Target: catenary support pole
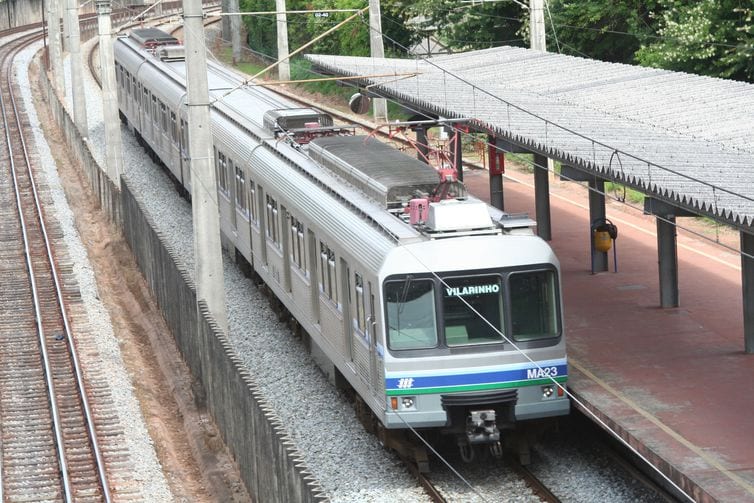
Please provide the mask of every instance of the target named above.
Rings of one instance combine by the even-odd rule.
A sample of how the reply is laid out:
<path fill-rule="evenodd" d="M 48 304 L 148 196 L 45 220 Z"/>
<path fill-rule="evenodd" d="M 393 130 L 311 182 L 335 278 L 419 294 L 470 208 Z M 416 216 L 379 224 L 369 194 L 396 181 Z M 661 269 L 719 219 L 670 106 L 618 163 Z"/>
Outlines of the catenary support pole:
<path fill-rule="evenodd" d="M 384 58 L 384 48 L 382 34 L 380 0 L 369 0 L 369 20 L 370 42 L 371 58 Z M 387 104 L 385 98 L 378 98 L 373 100 L 374 119 L 377 121 L 388 121 Z"/>
<path fill-rule="evenodd" d="M 103 115 L 106 140 L 106 167 L 108 176 L 115 186 L 120 190 L 120 175 L 122 171 L 122 144 L 118 108 L 115 70 L 114 61 L 111 16 L 111 0 L 97 0 L 96 5 L 98 17 L 98 23 L 100 66 L 100 74 L 102 85 Z"/>
<path fill-rule="evenodd" d="M 189 162 L 192 182 L 191 187 L 197 296 L 197 311 L 199 301 L 205 301 L 219 327 L 227 333 L 227 319 L 224 284 L 215 170 L 210 125 L 209 99 L 205 40 L 201 0 L 183 0 L 184 18 L 184 41 L 186 52 L 189 153 Z"/>
<path fill-rule="evenodd" d="M 62 58 L 61 25 L 60 27 L 61 17 L 61 6 L 62 0 L 48 0 L 48 14 L 47 18 L 49 37 L 50 68 L 52 73 L 52 77 L 51 82 L 59 94 L 65 97 L 65 85 L 64 68 Z"/>
<path fill-rule="evenodd" d="M 289 52 L 286 7 L 286 0 L 276 0 L 277 20 L 277 25 L 278 65 L 278 79 L 284 81 L 290 80 L 290 63 L 288 57 Z"/>
<path fill-rule="evenodd" d="M 529 0 L 530 14 L 530 24 L 529 28 L 530 34 L 530 48 L 535 50 L 546 51 L 545 23 L 544 12 L 544 0 Z"/>
<path fill-rule="evenodd" d="M 241 61 L 241 18 L 239 14 L 234 16 L 230 16 L 232 60 L 234 66 L 239 64 Z M 238 14 L 239 12 L 239 0 L 230 0 L 230 12 Z"/>
<path fill-rule="evenodd" d="M 89 138 L 88 124 L 83 76 L 83 60 L 80 47 L 80 28 L 78 14 L 78 4 L 77 0 L 66 0 L 66 16 L 68 20 L 68 32 L 67 37 L 70 54 L 70 66 L 74 122 L 79 130 L 80 134 L 85 138 Z"/>

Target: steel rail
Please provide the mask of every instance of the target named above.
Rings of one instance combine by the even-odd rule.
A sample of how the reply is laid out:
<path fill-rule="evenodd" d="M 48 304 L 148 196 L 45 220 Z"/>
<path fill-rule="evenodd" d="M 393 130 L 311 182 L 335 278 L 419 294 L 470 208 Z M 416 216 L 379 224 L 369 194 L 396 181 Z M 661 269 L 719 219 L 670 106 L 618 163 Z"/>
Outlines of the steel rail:
<path fill-rule="evenodd" d="M 105 464 L 97 440 L 93 417 L 86 393 L 86 389 L 71 330 L 60 284 L 60 280 L 46 227 L 26 142 L 13 90 L 12 72 L 8 72 L 6 79 L 13 112 L 18 130 L 35 206 L 56 293 L 56 301 L 61 314 L 68 349 L 73 365 L 89 439 L 94 454 L 97 473 L 105 501 L 109 503 L 111 499 L 110 488 L 107 480 Z M 44 332 L 40 302 L 29 243 L 29 235 L 22 205 L 21 195 L 13 152 L 5 103 L 0 92 L 0 104 L 9 152 L 10 165 L 19 217 L 23 237 L 27 268 L 29 272 L 38 335 L 48 389 L 53 419 L 53 423 L 66 501 L 73 501 L 72 485 L 69 476 L 59 409 Z M 7 59 L 13 59 L 20 49 L 41 38 L 41 34 L 32 36 L 8 54 Z"/>

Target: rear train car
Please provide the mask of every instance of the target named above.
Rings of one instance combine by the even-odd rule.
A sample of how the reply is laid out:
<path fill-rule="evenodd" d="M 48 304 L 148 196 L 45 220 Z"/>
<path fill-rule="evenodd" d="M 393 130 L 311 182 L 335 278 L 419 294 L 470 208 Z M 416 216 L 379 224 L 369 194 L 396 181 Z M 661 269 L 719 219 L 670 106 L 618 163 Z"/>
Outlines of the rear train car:
<path fill-rule="evenodd" d="M 452 179 L 440 180 L 437 170 L 368 136 L 353 136 L 350 128 L 334 126 L 331 117 L 315 109 L 303 108 L 262 88 L 242 86 L 242 78 L 226 68 L 208 62 L 212 130 L 223 246 L 249 263 L 311 338 L 313 356 L 333 380 L 344 380 L 356 391 L 363 414 L 373 415 L 384 430 L 429 429 L 454 436 L 466 460 L 472 458 L 475 446 L 488 447 L 499 454 L 501 435 L 521 421 L 568 414 L 569 402 L 564 393 L 567 369 L 558 260 L 548 245 L 530 231 L 528 219 L 515 219 L 465 194 L 464 186 Z M 186 67 L 179 42 L 156 29 L 145 29 L 117 39 L 115 50 L 121 116 L 153 156 L 161 161 L 181 188 L 189 190 L 186 107 Z"/>

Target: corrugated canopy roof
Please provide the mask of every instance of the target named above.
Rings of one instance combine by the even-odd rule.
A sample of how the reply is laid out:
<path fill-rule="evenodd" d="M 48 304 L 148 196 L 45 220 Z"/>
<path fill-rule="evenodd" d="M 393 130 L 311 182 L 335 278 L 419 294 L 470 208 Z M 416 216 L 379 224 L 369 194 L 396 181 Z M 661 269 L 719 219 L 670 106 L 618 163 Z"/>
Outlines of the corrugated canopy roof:
<path fill-rule="evenodd" d="M 746 83 L 592 60 L 513 47 L 501 47 L 422 60 L 313 55 L 306 55 L 317 66 L 336 75 L 367 77 L 358 81 L 359 85 L 373 84 L 372 90 L 421 110 L 450 118 L 469 118 L 479 127 L 520 145 L 572 165 L 633 185 L 660 199 L 701 214 L 705 214 L 748 228 L 754 219 L 754 85 Z"/>

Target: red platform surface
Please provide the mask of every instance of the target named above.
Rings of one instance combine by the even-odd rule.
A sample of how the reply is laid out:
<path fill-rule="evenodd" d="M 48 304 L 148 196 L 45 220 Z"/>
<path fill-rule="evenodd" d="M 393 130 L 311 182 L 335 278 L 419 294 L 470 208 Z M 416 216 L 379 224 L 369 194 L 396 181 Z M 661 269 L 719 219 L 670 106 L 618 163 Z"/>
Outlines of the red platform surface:
<path fill-rule="evenodd" d="M 618 273 L 613 272 L 613 254 L 609 251 L 609 271 L 591 275 L 587 188 L 550 178 L 553 247 L 561 262 L 570 377 L 569 387 L 579 401 L 593 411 L 697 501 L 754 502 L 754 355 L 744 353 L 740 259 L 737 253 L 680 231 L 678 245 L 680 308 L 660 309 L 655 218 L 613 203 L 608 204 L 607 215 L 618 227 L 617 251 Z M 511 213 L 526 212 L 534 218 L 534 192 L 531 174 L 510 172 L 504 183 L 505 210 Z M 473 195 L 489 201 L 488 173 L 480 169 L 464 172 L 464 181 Z M 737 246 L 738 240 L 735 230 L 722 233 L 723 239 Z M 681 227 L 689 219 L 677 219 Z"/>

